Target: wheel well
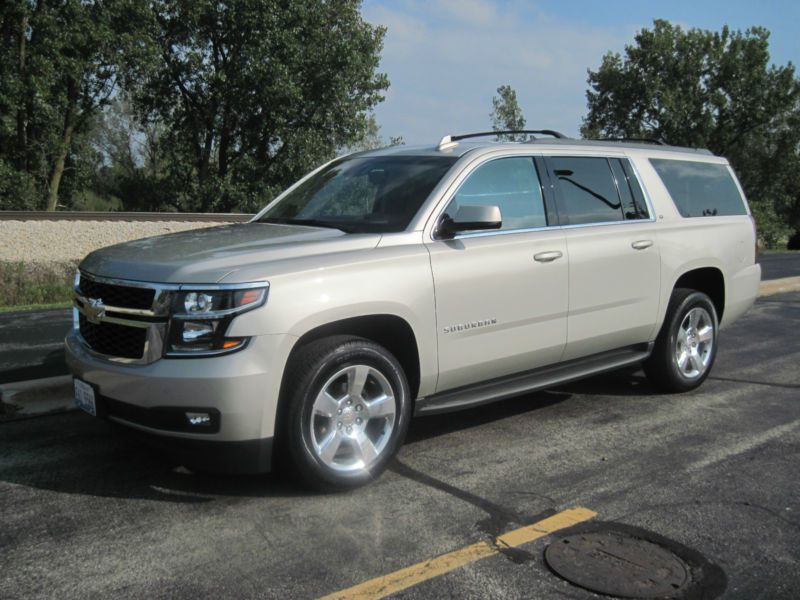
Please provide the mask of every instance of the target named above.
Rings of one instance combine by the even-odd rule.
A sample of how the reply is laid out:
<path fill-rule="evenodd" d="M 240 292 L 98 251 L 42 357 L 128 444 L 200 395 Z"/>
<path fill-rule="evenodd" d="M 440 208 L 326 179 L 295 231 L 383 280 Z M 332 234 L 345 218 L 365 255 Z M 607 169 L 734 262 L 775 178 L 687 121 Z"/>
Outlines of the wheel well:
<path fill-rule="evenodd" d="M 721 322 L 725 303 L 725 287 L 723 274 L 719 269 L 712 267 L 705 267 L 692 270 L 685 273 L 679 278 L 675 284 L 674 288 L 690 288 L 704 293 L 708 295 L 712 301 L 717 312 L 718 318 Z"/>
<path fill-rule="evenodd" d="M 420 375 L 420 362 L 416 338 L 410 325 L 402 318 L 395 315 L 383 314 L 350 318 L 319 326 L 307 332 L 295 343 L 289 358 L 290 362 L 297 350 L 312 341 L 333 335 L 353 335 L 368 339 L 384 347 L 395 356 L 402 366 L 408 381 L 412 399 L 416 398 L 419 389 Z"/>

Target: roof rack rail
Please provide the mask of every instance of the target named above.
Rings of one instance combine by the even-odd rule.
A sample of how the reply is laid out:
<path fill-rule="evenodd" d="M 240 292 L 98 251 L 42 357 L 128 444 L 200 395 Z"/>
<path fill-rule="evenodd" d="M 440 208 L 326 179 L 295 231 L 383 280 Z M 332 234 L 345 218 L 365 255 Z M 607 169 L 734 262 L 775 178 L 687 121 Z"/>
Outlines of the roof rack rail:
<path fill-rule="evenodd" d="M 668 145 L 664 141 L 657 139 L 649 138 L 627 137 L 621 137 L 617 138 L 596 138 L 592 141 L 611 142 L 622 142 L 647 143 L 664 146 Z"/>
<path fill-rule="evenodd" d="M 508 130 L 485 132 L 481 132 L 462 134 L 449 136 L 452 141 L 457 141 L 463 139 L 475 137 L 494 136 L 509 134 L 535 134 L 548 135 L 560 139 L 567 139 L 567 136 L 555 130 L 544 129 L 542 130 Z"/>
<path fill-rule="evenodd" d="M 469 138 L 517 134 L 542 135 L 548 135 L 558 139 L 570 139 L 566 135 L 554 130 L 544 129 L 542 130 L 509 130 L 481 132 L 453 135 L 447 135 L 442 138 L 438 146 L 439 150 L 453 147 L 457 141 Z"/>

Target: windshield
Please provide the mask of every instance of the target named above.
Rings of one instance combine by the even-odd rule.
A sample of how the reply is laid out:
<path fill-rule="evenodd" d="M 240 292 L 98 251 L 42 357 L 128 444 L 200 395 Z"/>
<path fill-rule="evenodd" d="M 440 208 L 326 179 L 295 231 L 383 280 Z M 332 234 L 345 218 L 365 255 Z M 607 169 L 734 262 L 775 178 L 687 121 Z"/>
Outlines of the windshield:
<path fill-rule="evenodd" d="M 283 223 L 332 227 L 348 232 L 370 233 L 399 232 L 405 230 L 429 194 L 457 159 L 456 157 L 427 156 L 390 156 L 386 157 L 361 157 L 347 158 L 335 162 L 303 182 L 260 217 L 257 221 L 267 223 Z"/>

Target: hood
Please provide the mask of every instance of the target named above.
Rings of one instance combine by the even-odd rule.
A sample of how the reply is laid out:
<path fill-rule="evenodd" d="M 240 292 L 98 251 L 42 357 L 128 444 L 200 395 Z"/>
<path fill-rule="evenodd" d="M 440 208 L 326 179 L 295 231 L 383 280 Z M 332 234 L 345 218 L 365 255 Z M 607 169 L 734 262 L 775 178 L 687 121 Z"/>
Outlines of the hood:
<path fill-rule="evenodd" d="M 347 234 L 335 229 L 292 225 L 257 223 L 245 223 L 193 230 L 146 238 L 102 248 L 91 253 L 82 261 L 80 268 L 94 275 L 131 280 L 162 283 L 215 283 L 227 276 L 227 280 L 236 280 L 235 273 L 239 269 L 264 265 L 264 277 L 269 275 L 267 263 L 278 260 L 371 248 L 376 246 L 382 237 L 378 234 Z"/>

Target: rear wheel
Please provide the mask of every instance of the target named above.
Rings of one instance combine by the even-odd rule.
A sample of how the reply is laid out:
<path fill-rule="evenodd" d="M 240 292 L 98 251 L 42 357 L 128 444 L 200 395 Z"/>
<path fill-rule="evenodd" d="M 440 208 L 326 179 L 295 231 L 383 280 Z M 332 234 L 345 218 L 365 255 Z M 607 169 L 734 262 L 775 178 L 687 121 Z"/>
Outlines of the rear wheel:
<path fill-rule="evenodd" d="M 294 472 L 305 482 L 318 489 L 339 489 L 355 487 L 371 481 L 382 472 L 403 441 L 410 416 L 409 388 L 402 368 L 394 356 L 381 346 L 366 339 L 348 336 L 335 336 L 312 342 L 297 353 L 293 359 L 288 380 L 288 402 L 286 438 Z"/>
<path fill-rule="evenodd" d="M 653 352 L 644 365 L 645 371 L 651 381 L 663 390 L 671 392 L 681 392 L 690 390 L 699 386 L 709 374 L 716 356 L 717 343 L 718 320 L 713 301 L 705 294 L 695 290 L 681 288 L 674 290 L 670 300 L 664 324 L 656 340 Z"/>

